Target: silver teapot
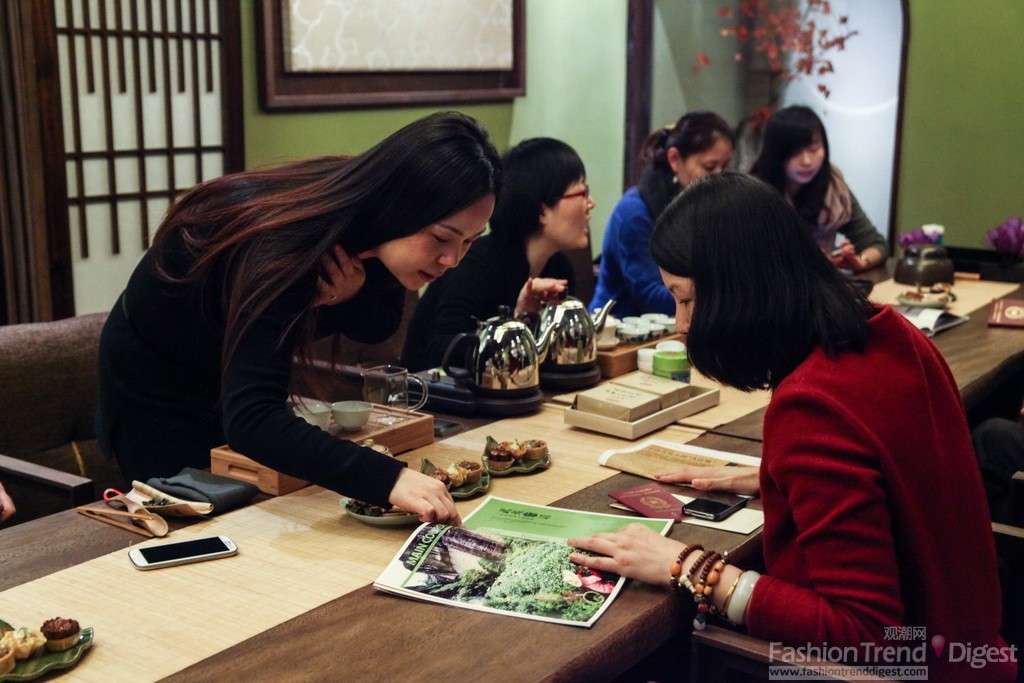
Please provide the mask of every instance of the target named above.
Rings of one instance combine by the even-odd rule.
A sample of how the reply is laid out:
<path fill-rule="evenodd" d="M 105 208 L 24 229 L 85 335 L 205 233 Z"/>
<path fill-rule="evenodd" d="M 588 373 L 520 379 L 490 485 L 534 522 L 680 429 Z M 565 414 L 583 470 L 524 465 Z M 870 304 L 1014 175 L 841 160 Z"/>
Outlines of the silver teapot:
<path fill-rule="evenodd" d="M 548 351 L 550 332 L 541 335 L 539 340 L 535 340 L 534 335 L 526 324 L 511 317 L 509 306 L 500 306 L 498 315 L 480 323 L 476 333 L 461 333 L 451 341 L 444 355 L 442 366 L 447 374 L 476 393 L 494 397 L 513 397 L 529 395 L 539 391 L 539 368 Z M 462 367 L 453 365 L 459 346 L 465 346 Z"/>
<path fill-rule="evenodd" d="M 541 338 L 550 338 L 547 360 L 543 362 L 546 367 L 556 366 L 560 370 L 572 370 L 574 366 L 590 365 L 597 359 L 597 338 L 603 329 L 609 313 L 616 301 L 610 300 L 592 317 L 583 302 L 576 298 L 570 296 L 561 301 L 551 303 L 542 311 L 539 326 Z"/>

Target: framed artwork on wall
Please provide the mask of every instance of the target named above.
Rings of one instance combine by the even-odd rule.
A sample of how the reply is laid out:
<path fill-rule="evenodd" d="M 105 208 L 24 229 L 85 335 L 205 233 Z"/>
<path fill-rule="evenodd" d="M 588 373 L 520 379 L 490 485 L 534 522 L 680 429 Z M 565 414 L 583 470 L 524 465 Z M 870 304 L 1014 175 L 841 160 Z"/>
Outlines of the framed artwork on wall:
<path fill-rule="evenodd" d="M 451 102 L 506 101 L 525 93 L 525 0 L 283 0 L 256 0 L 260 105 L 265 110 L 328 109 Z"/>

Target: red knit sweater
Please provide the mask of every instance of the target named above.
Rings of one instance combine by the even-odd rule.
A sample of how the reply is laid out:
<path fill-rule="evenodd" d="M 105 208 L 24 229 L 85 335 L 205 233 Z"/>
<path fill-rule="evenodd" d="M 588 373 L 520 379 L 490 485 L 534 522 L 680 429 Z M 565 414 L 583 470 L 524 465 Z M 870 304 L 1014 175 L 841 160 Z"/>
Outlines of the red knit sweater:
<path fill-rule="evenodd" d="M 882 308 L 870 321 L 871 333 L 864 354 L 846 353 L 829 359 L 819 348 L 777 387 L 766 414 L 760 484 L 765 514 L 764 552 L 768 575 L 758 581 L 748 609 L 749 632 L 759 638 L 792 646 L 821 645 L 858 648 L 859 663 L 881 663 L 879 655 L 864 655 L 861 643 L 921 648 L 921 640 L 886 640 L 885 626 L 924 626 L 929 680 L 1012 680 L 1017 666 L 1012 662 L 988 662 L 973 669 L 965 659 L 966 645 L 1006 647 L 998 634 L 1001 612 L 994 546 L 981 481 L 959 395 L 947 365 L 931 343 L 891 308 Z M 937 656 L 931 639 L 944 637 L 945 646 Z"/>

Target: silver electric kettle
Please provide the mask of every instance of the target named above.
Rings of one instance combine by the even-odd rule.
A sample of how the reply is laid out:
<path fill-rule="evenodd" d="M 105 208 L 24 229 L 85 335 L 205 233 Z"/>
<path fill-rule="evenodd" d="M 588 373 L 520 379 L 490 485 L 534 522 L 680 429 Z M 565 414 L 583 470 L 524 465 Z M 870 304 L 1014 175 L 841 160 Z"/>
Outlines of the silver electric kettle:
<path fill-rule="evenodd" d="M 597 357 L 597 338 L 603 329 L 609 313 L 616 301 L 610 300 L 592 317 L 583 302 L 569 295 L 564 300 L 549 303 L 542 313 L 539 323 L 539 329 L 541 337 L 550 339 L 545 367 L 563 370 L 572 370 L 574 366 L 581 366 L 594 363 Z"/>
<path fill-rule="evenodd" d="M 509 306 L 500 306 L 498 315 L 480 323 L 476 333 L 463 333 L 456 336 L 450 343 L 444 355 L 442 366 L 446 373 L 459 383 L 466 385 L 475 393 L 496 398 L 505 397 L 511 398 L 539 392 L 539 368 L 548 350 L 550 334 L 545 332 L 537 341 L 527 325 L 511 316 Z M 463 347 L 461 367 L 453 364 L 459 357 L 458 350 Z"/>

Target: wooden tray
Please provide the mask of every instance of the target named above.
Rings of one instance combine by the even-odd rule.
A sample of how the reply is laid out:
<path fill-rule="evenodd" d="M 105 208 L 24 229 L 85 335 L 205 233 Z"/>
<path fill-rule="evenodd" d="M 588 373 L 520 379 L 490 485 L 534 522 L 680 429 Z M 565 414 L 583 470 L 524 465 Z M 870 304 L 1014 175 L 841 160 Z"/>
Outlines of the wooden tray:
<path fill-rule="evenodd" d="M 637 350 L 643 348 L 655 348 L 658 343 L 669 340 L 681 340 L 681 336 L 677 334 L 671 334 L 640 344 L 620 344 L 612 349 L 603 351 L 599 350 L 597 356 L 597 363 L 603 378 L 613 378 L 638 370 Z"/>
<path fill-rule="evenodd" d="M 339 437 L 360 443 L 371 438 L 375 445 L 383 445 L 396 455 L 434 442 L 433 424 L 434 420 L 432 415 L 416 412 L 407 413 L 387 407 L 374 405 L 370 419 L 364 427 L 355 432 L 340 432 L 332 424 L 331 433 Z M 308 482 L 276 471 L 230 449 L 226 444 L 211 450 L 211 472 L 249 482 L 258 486 L 261 491 L 270 495 L 283 495 L 305 487 Z M 382 420 L 389 416 L 402 417 L 400 421 L 392 425 L 382 424 Z"/>
<path fill-rule="evenodd" d="M 716 388 L 702 387 L 691 385 L 692 396 L 688 399 L 635 421 L 623 421 L 592 413 L 577 410 L 574 404 L 564 411 L 564 420 L 566 424 L 632 440 L 673 423 L 682 418 L 719 404 L 720 390 Z"/>

